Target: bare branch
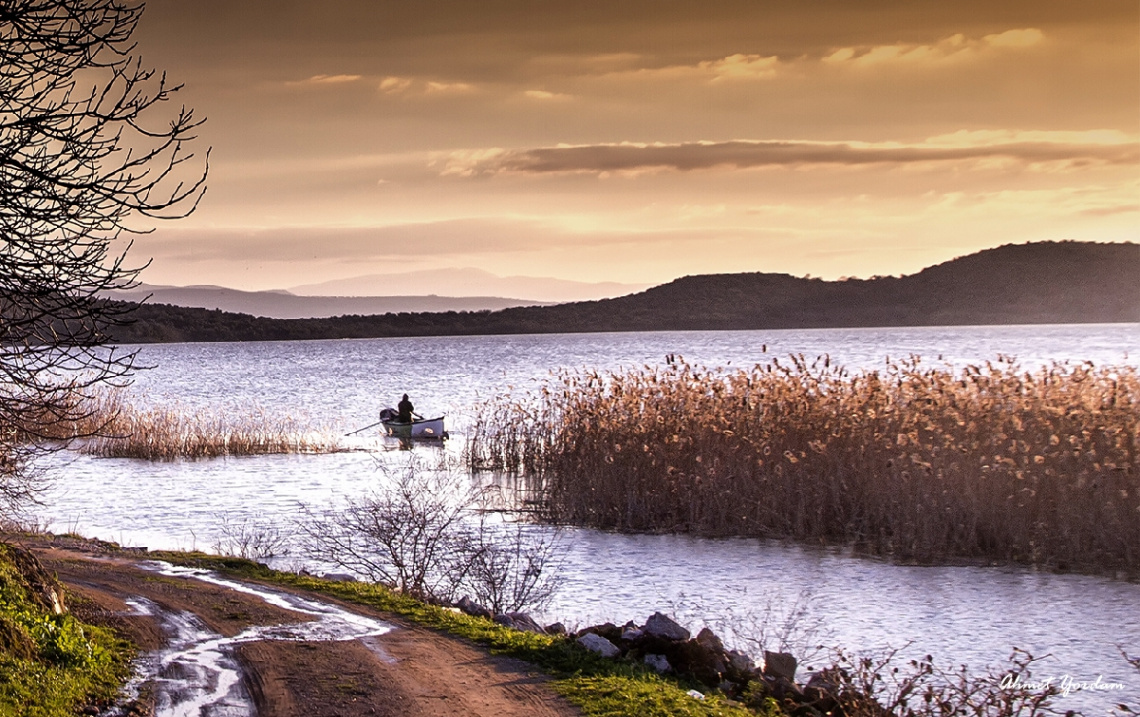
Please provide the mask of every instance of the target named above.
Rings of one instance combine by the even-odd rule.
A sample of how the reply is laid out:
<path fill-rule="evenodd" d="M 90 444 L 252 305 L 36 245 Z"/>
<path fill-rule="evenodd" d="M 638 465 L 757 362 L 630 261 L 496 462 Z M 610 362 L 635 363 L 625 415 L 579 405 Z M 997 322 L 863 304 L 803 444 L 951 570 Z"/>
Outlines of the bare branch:
<path fill-rule="evenodd" d="M 122 307 L 101 300 L 103 292 L 135 286 L 140 267 L 126 265 L 122 235 L 150 231 L 140 220 L 182 218 L 194 210 L 204 193 L 208 154 L 200 167 L 189 147 L 202 123 L 186 106 L 164 117 L 162 105 L 180 88 L 140 62 L 131 39 L 144 7 L 135 0 L 11 0 L 0 4 L 0 514 L 33 497 L 39 483 L 28 470 L 31 458 L 62 446 L 73 433 L 67 429 L 85 414 L 84 404 L 98 385 L 129 381 L 135 354 L 106 346 L 111 329 L 130 320 Z"/>

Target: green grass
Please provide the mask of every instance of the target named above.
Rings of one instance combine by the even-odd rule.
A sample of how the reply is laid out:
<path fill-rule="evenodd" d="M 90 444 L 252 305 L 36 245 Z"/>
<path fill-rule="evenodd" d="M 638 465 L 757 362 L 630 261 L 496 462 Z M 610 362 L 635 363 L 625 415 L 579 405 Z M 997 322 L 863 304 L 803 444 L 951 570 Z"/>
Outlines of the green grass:
<path fill-rule="evenodd" d="M 716 694 L 710 694 L 702 701 L 689 696 L 686 691 L 696 686 L 657 675 L 641 665 L 602 658 L 579 647 L 568 638 L 511 630 L 486 619 L 470 616 L 423 602 L 376 584 L 335 582 L 271 570 L 251 561 L 235 558 L 224 558 L 197 553 L 153 553 L 153 557 L 182 565 L 207 568 L 237 576 L 325 594 L 350 602 L 375 608 L 486 647 L 493 653 L 517 658 L 536 666 L 552 677 L 551 687 L 575 704 L 588 717 L 752 717 L 758 714 L 775 716 L 781 713 L 774 707 L 759 713 Z"/>
<path fill-rule="evenodd" d="M 28 576 L 26 566 L 10 546 L 0 544 L 0 717 L 53 717 L 76 714 L 85 706 L 106 706 L 115 699 L 130 670 L 130 659 L 135 655 L 131 646 L 104 629 L 82 623 L 70 614 L 55 615 L 39 600 Z"/>

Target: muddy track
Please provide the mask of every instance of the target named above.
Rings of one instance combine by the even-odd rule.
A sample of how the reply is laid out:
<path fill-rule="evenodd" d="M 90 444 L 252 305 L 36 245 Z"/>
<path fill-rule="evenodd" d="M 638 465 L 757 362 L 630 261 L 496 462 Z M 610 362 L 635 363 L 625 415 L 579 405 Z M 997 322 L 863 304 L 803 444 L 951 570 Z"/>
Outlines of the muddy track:
<path fill-rule="evenodd" d="M 358 715 L 559 717 L 579 714 L 571 705 L 550 690 L 546 678 L 518 660 L 493 656 L 473 645 L 362 606 L 342 604 L 327 597 L 237 581 L 142 561 L 45 546 L 29 546 L 74 594 L 73 609 L 83 620 L 113 627 L 144 651 L 137 688 L 141 714 L 177 714 L 329 717 Z"/>

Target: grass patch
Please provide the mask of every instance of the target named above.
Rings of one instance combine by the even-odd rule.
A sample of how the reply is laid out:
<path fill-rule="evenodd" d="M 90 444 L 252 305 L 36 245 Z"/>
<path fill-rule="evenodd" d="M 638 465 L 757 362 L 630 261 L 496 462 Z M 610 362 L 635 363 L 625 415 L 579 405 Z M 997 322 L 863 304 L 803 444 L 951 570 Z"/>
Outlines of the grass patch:
<path fill-rule="evenodd" d="M 314 429 L 294 417 L 272 415 L 259 411 L 236 412 L 224 409 L 190 409 L 176 405 L 141 408 L 128 401 L 119 390 L 96 395 L 85 404 L 83 419 L 55 427 L 61 438 L 80 437 L 79 447 L 83 452 L 104 457 L 131 458 L 150 460 L 198 459 L 231 456 L 306 453 L 327 453 L 342 450 L 335 436 L 327 430 Z"/>
<path fill-rule="evenodd" d="M 249 560 L 213 556 L 197 553 L 152 553 L 153 557 L 181 565 L 211 569 L 237 576 L 320 593 L 394 614 L 413 622 L 463 638 L 485 647 L 493 653 L 517 658 L 540 668 L 552 677 L 552 688 L 578 706 L 587 717 L 754 717 L 758 714 L 775 716 L 781 714 L 777 708 L 758 713 L 713 693 L 699 701 L 686 693 L 696 686 L 661 677 L 641 665 L 604 659 L 579 647 L 568 638 L 511 630 L 486 619 L 471 616 L 426 603 L 378 584 L 336 582 L 272 570 Z"/>
<path fill-rule="evenodd" d="M 76 714 L 86 706 L 105 707 L 113 702 L 130 672 L 130 661 L 135 653 L 130 645 L 103 628 L 84 624 L 68 613 L 57 614 L 52 608 L 49 590 L 59 588 L 29 554 L 11 546 L 0 544 L 0 717 L 62 717 Z"/>

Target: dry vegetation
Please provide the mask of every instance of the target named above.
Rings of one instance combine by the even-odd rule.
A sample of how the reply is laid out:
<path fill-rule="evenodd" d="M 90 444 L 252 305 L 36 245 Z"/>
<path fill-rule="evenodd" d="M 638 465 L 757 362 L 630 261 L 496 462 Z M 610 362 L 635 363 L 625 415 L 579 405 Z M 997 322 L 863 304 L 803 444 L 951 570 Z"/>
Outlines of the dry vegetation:
<path fill-rule="evenodd" d="M 583 372 L 562 374 L 525 399 L 491 401 L 475 429 L 466 455 L 471 467 L 527 475 L 535 480 L 553 520 L 623 531 L 684 531 L 707 535 L 771 536 L 843 544 L 905 560 L 929 561 L 962 558 L 1014 561 L 1065 569 L 1140 573 L 1140 376 L 1134 368 L 1059 363 L 1028 373 L 1007 358 L 958 371 L 923 366 L 918 358 L 888 363 L 885 370 L 850 374 L 822 357 L 811 363 L 795 356 L 748 370 L 706 370 L 671 357 L 666 366 L 614 373 Z"/>
<path fill-rule="evenodd" d="M 190 409 L 177 405 L 140 408 L 124 398 L 120 391 L 111 391 L 92 398 L 82 423 L 61 427 L 61 439 L 72 435 L 87 436 L 78 443 L 80 450 L 94 455 L 155 460 L 172 460 L 178 458 L 208 458 L 225 456 L 331 452 L 340 449 L 332 432 L 308 428 L 303 422 L 288 416 L 273 416 L 260 411 L 237 412 L 223 409 Z"/>

